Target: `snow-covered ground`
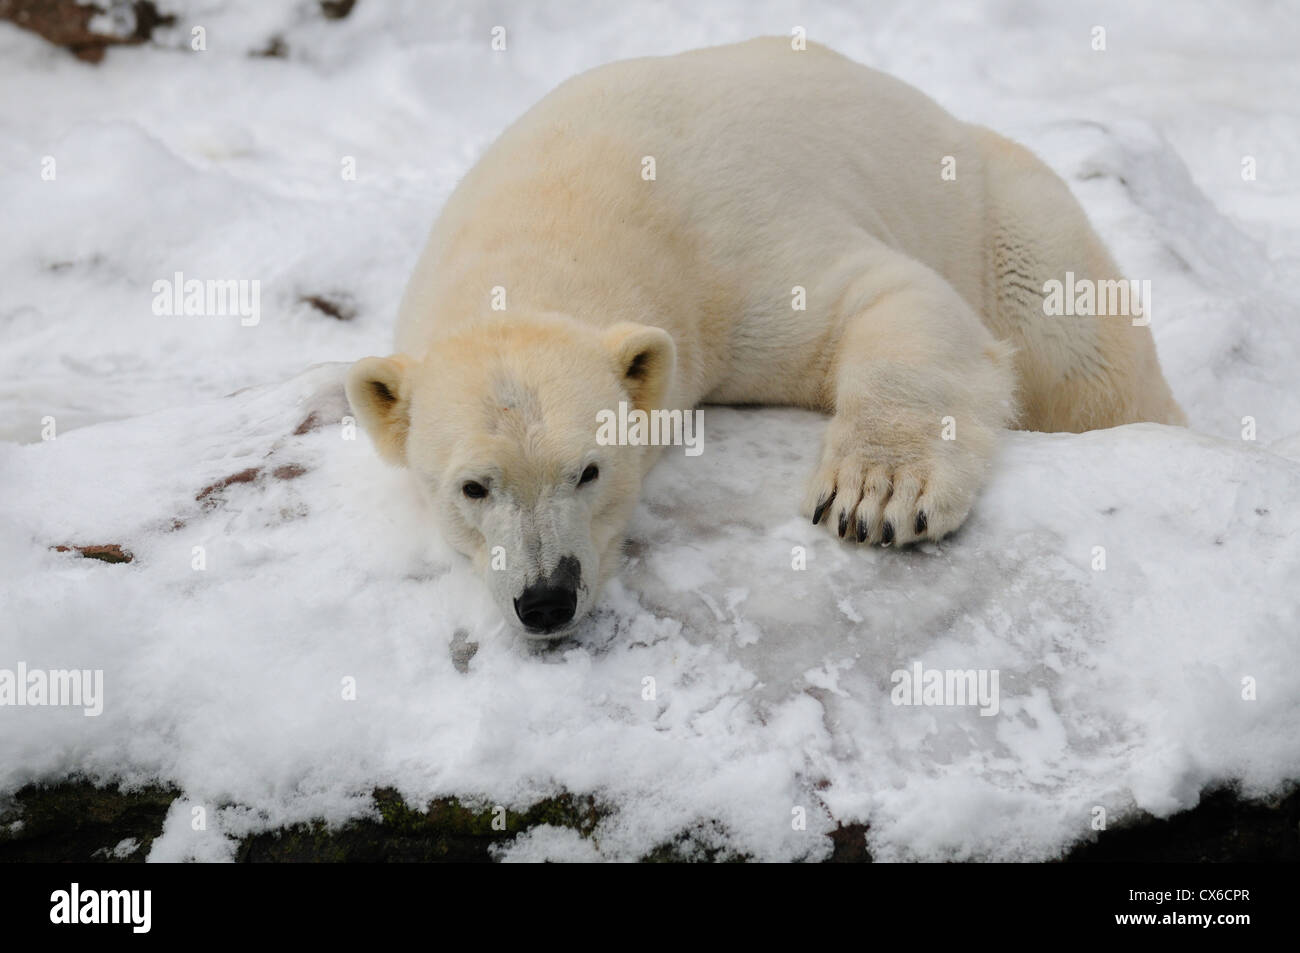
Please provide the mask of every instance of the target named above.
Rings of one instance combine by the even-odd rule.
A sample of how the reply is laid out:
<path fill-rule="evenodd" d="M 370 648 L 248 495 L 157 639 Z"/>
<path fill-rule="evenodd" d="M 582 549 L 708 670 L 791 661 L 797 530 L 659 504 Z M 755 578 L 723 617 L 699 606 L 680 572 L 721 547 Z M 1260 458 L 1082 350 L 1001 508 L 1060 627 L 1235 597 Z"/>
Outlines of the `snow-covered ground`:
<path fill-rule="evenodd" d="M 0 793 L 74 773 L 133 784 L 161 778 L 184 791 L 150 857 L 226 859 L 239 835 L 309 818 L 341 821 L 368 812 L 373 787 L 391 785 L 414 803 L 449 794 L 517 807 L 561 790 L 595 794 L 610 811 L 591 836 L 540 828 L 503 851 L 504 858 L 633 858 L 678 834 L 761 859 L 821 858 L 835 823 L 865 823 L 877 859 L 1046 858 L 1093 832 L 1097 807 L 1112 825 L 1140 809 L 1162 815 L 1194 805 L 1205 786 L 1231 780 L 1262 796 L 1300 778 L 1300 87 L 1300 18 L 1273 3 L 1104 4 L 1085 11 L 1047 3 L 495 3 L 478 6 L 362 0 L 347 20 L 323 22 L 301 3 L 168 1 L 179 22 L 145 48 L 116 49 L 94 66 L 0 23 L 0 504 L 0 667 L 103 669 L 104 710 L 0 707 Z M 472 569 L 438 540 L 405 479 L 340 430 L 342 362 L 388 350 L 395 306 L 426 230 L 455 181 L 502 126 L 566 76 L 608 60 L 779 33 L 798 26 L 849 55 L 915 83 L 957 114 L 1026 141 L 1067 179 L 1129 275 L 1153 282 L 1154 330 L 1168 378 L 1192 420 L 1190 432 L 1147 425 L 1083 435 L 1011 434 L 973 518 L 956 538 L 912 552 L 847 549 L 794 513 L 822 426 L 816 415 L 785 409 L 706 409 L 704 455 L 665 454 L 632 527 L 627 566 L 580 637 L 545 649 L 509 634 Z M 260 320 L 155 315 L 153 283 L 175 274 L 261 281 Z M 998 709 L 894 705 L 892 674 L 914 667 L 998 671 Z M 118 543 L 135 559 L 113 566 L 50 547 Z M 356 313 L 342 321 L 304 302 L 316 295 Z M 278 35 L 287 57 L 249 57 Z M 192 830 L 193 805 L 208 807 L 208 830 Z M 190 50 L 191 27 L 204 27 L 207 50 Z M 491 50 L 493 26 L 506 27 L 507 50 Z"/>

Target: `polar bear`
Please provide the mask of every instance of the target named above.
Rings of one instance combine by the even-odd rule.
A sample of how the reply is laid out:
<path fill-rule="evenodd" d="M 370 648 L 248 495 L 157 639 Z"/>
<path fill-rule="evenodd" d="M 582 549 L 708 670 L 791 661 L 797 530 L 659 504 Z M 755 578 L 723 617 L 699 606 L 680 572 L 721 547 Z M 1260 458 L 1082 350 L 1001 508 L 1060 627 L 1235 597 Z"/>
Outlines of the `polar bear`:
<path fill-rule="evenodd" d="M 958 121 L 917 90 L 820 46 L 767 38 L 734 45 L 608 64 L 563 83 L 503 133 L 453 191 L 433 229 L 400 305 L 394 356 L 365 358 L 350 368 L 346 386 L 351 405 L 384 459 L 412 470 L 451 543 L 475 560 L 506 618 L 533 636 L 564 635 L 588 612 L 619 561 L 623 535 L 656 448 L 601 445 L 596 422 L 621 402 L 638 409 L 692 408 L 701 403 L 796 405 L 832 415 L 802 502 L 802 513 L 852 544 L 902 545 L 951 534 L 967 517 L 1002 428 L 1078 432 L 1139 421 L 1184 423 L 1159 367 L 1147 322 L 1126 315 L 1046 316 L 1044 290 L 1050 281 L 1117 281 L 1122 277 L 1065 184 L 1029 151 L 993 132 Z"/>

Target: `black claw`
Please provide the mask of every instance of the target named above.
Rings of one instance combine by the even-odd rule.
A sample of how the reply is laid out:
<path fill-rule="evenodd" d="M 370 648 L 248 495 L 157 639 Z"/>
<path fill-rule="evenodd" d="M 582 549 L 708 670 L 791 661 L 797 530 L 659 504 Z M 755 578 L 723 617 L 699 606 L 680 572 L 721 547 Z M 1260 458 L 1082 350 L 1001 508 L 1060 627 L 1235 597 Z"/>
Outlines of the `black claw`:
<path fill-rule="evenodd" d="M 813 525 L 818 524 L 822 516 L 826 510 L 834 500 L 837 492 L 833 490 L 828 498 L 824 498 L 818 502 L 812 520 Z"/>
<path fill-rule="evenodd" d="M 915 525 L 915 532 L 918 536 L 924 534 L 928 525 L 927 515 L 923 512 L 917 514 Z"/>
<path fill-rule="evenodd" d="M 895 533 L 892 523 L 887 521 L 884 525 L 882 533 L 882 545 L 887 546 L 893 542 Z"/>
<path fill-rule="evenodd" d="M 856 537 L 858 542 L 861 543 L 867 539 L 869 533 L 867 524 L 863 521 L 858 521 L 856 531 Z"/>
<path fill-rule="evenodd" d="M 840 538 L 844 538 L 848 527 L 848 514 L 842 512 L 838 524 L 838 534 Z"/>

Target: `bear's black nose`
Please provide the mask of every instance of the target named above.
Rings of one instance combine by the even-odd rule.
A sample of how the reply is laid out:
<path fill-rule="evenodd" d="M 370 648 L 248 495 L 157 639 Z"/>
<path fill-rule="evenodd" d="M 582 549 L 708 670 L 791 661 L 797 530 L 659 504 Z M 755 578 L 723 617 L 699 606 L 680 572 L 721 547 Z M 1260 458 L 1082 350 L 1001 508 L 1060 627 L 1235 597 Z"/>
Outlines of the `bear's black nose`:
<path fill-rule="evenodd" d="M 577 592 L 581 585 L 581 564 L 574 555 L 566 555 L 560 559 L 550 574 L 527 586 L 519 597 L 514 600 L 515 611 L 520 620 L 529 631 L 542 634 L 550 633 L 565 626 L 574 618 L 577 602 Z"/>
<path fill-rule="evenodd" d="M 545 633 L 558 629 L 572 620 L 576 611 L 577 597 L 576 589 L 542 584 L 538 584 L 525 589 L 521 596 L 513 601 L 516 613 L 525 627 L 531 631 Z"/>

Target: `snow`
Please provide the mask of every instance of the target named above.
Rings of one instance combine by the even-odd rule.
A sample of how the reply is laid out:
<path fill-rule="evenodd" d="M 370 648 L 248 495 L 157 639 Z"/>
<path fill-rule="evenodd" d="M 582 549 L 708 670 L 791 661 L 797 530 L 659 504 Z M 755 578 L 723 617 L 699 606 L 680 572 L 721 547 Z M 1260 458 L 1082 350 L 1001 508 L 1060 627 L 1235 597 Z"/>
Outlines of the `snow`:
<path fill-rule="evenodd" d="M 139 849 L 141 843 L 135 838 L 127 838 L 120 841 L 113 848 L 101 848 L 95 852 L 95 856 L 107 859 L 120 860 L 127 858 Z"/>
<path fill-rule="evenodd" d="M 495 4 L 453 14 L 421 2 L 363 3 L 339 23 L 307 18 L 303 5 L 168 0 L 179 22 L 147 48 L 114 49 L 95 67 L 0 23 L 0 360 L 0 668 L 103 669 L 105 712 L 23 706 L 0 711 L 0 794 L 74 773 L 133 786 L 160 779 L 183 790 L 149 859 L 229 860 L 238 837 L 301 820 L 371 816 L 373 788 L 391 785 L 415 805 L 447 794 L 514 809 L 564 790 L 596 796 L 607 812 L 590 837 L 542 826 L 497 851 L 501 860 L 633 859 L 687 831 L 697 847 L 771 860 L 826 857 L 835 823 L 865 823 L 876 859 L 1044 859 L 1089 836 L 1097 807 L 1112 825 L 1140 810 L 1162 816 L 1194 805 L 1205 787 L 1230 781 L 1261 798 L 1300 778 L 1300 322 L 1300 206 L 1297 23 L 1275 5 L 1208 2 L 1175 14 L 1117 2 L 1083 13 L 1021 2 L 906 4 L 664 3 L 655 5 Z M 797 24 L 846 53 L 918 85 L 955 112 L 1026 141 L 1064 175 L 1130 276 L 1152 280 L 1161 363 L 1193 423 L 1190 431 L 1144 425 L 1082 435 L 1010 434 L 971 521 L 955 538 L 911 552 L 846 548 L 794 512 L 823 425 L 816 415 L 785 409 L 706 408 L 703 455 L 665 454 L 631 526 L 628 564 L 576 639 L 540 646 L 506 630 L 476 574 L 439 539 L 407 479 L 341 426 L 344 362 L 388 350 L 396 304 L 425 232 L 456 179 L 507 122 L 569 74 L 611 59 L 790 31 Z M 261 281 L 261 320 L 154 315 L 152 284 L 175 274 Z M 999 671 L 1000 710 L 892 704 L 893 672 L 924 668 Z M 113 566 L 50 547 L 114 543 L 134 561 Z M 320 295 L 351 302 L 357 317 L 338 321 L 302 301 Z M 275 34 L 288 57 L 249 57 Z M 489 48 L 495 24 L 507 26 L 508 51 Z M 207 50 L 188 49 L 194 24 L 205 26 Z M 1092 26 L 1106 26 L 1107 51 L 1091 50 Z M 1242 156 L 1256 158 L 1257 179 L 1242 179 Z"/>

